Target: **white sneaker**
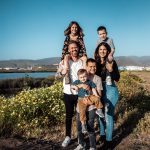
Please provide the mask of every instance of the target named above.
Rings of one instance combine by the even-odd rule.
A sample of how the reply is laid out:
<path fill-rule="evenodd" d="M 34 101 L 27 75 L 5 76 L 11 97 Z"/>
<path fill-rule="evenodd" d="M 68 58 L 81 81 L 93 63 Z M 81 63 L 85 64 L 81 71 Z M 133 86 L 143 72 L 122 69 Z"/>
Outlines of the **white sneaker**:
<path fill-rule="evenodd" d="M 85 150 L 85 148 L 80 144 L 73 150 Z"/>
<path fill-rule="evenodd" d="M 71 138 L 68 136 L 67 135 L 65 139 L 62 143 L 62 147 L 66 147 L 70 144 Z"/>
<path fill-rule="evenodd" d="M 91 148 L 88 150 L 97 150 L 95 148 Z"/>

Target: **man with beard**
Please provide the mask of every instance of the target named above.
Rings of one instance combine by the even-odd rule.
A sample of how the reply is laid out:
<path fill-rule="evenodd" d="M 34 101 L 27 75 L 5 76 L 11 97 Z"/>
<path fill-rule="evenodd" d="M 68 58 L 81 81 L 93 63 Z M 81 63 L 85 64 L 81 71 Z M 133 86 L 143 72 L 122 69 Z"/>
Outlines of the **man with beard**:
<path fill-rule="evenodd" d="M 63 79 L 63 83 L 64 101 L 66 113 L 65 125 L 66 127 L 66 132 L 65 134 L 66 136 L 62 144 L 62 147 L 67 147 L 71 140 L 71 134 L 72 120 L 74 113 L 74 111 L 76 107 L 78 97 L 76 92 L 73 94 L 70 89 L 70 84 L 65 84 L 65 78 Z M 80 59 L 79 52 L 79 47 L 78 43 L 74 41 L 70 41 L 68 45 L 69 56 L 69 58 L 67 54 L 65 58 L 64 57 L 64 61 L 68 61 L 69 67 L 69 75 L 71 83 L 78 79 L 77 73 L 79 69 L 81 69 L 85 68 L 86 64 L 86 56 L 84 56 L 81 58 Z M 63 72 L 63 68 L 61 72 L 64 76 Z"/>

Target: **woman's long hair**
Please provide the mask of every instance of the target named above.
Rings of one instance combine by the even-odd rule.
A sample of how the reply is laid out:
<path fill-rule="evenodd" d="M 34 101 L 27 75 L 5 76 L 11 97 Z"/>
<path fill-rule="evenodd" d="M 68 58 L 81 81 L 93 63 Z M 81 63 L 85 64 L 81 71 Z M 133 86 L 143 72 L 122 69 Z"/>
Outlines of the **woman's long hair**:
<path fill-rule="evenodd" d="M 94 58 L 98 64 L 99 62 L 100 64 L 101 60 L 99 54 L 99 49 L 101 45 L 102 47 L 102 45 L 106 47 L 107 51 L 107 53 L 105 59 L 106 61 L 106 59 L 108 56 L 108 55 L 111 51 L 111 47 L 105 42 L 101 42 L 96 48 L 94 54 Z"/>
<path fill-rule="evenodd" d="M 77 30 L 77 35 L 79 35 L 83 37 L 84 36 L 83 31 L 79 24 L 77 24 L 79 23 L 75 21 L 71 21 L 69 25 L 64 32 L 64 35 L 67 36 L 70 34 L 71 34 L 71 28 L 73 24 L 77 25 L 78 31 Z"/>

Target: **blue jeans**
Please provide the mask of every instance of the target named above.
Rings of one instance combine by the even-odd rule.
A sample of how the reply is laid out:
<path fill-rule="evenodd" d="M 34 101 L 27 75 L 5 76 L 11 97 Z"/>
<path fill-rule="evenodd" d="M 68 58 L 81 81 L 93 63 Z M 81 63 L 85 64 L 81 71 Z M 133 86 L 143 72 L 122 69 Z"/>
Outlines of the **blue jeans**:
<path fill-rule="evenodd" d="M 90 110 L 92 111 L 87 111 L 86 116 L 87 118 L 86 123 L 89 136 L 90 146 L 92 148 L 96 148 L 96 140 L 95 133 L 94 124 L 95 114 L 95 110 Z M 77 113 L 77 118 L 76 116 L 77 120 L 77 127 L 78 139 L 78 143 L 82 145 L 83 147 L 84 145 L 84 136 L 82 132 L 82 127 L 79 115 L 79 113 Z"/>
<path fill-rule="evenodd" d="M 112 141 L 112 136 L 114 124 L 114 122 L 113 118 L 114 114 L 115 106 L 118 100 L 119 95 L 118 90 L 114 82 L 113 82 L 111 86 L 110 85 L 106 85 L 105 81 L 103 84 L 102 100 L 104 105 L 105 118 L 99 118 L 100 128 L 100 134 L 101 136 L 106 135 L 106 140 L 108 141 Z"/>

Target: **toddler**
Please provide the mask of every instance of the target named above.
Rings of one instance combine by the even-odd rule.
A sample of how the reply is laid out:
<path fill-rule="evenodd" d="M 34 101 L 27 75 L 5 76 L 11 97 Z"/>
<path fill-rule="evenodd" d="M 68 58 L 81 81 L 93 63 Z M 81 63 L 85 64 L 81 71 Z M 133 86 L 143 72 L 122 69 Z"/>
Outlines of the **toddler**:
<path fill-rule="evenodd" d="M 71 91 L 74 92 L 74 90 L 78 92 L 78 105 L 79 109 L 80 119 L 82 126 L 82 132 L 85 133 L 87 132 L 86 123 L 86 110 L 89 105 L 85 104 L 83 100 L 84 100 L 85 97 L 87 101 L 88 102 L 91 104 L 94 104 L 96 108 L 97 108 L 96 113 L 97 114 L 101 117 L 102 117 L 103 119 L 104 115 L 102 111 L 102 108 L 103 106 L 100 100 L 100 96 L 99 98 L 96 88 L 96 85 L 90 80 L 88 80 L 88 75 L 86 70 L 84 69 L 79 69 L 78 74 L 77 72 L 78 78 L 78 80 L 74 81 L 72 85 L 71 86 Z M 80 84 L 84 84 L 88 85 L 91 89 L 91 91 L 85 90 L 87 89 L 79 88 L 79 86 Z"/>

